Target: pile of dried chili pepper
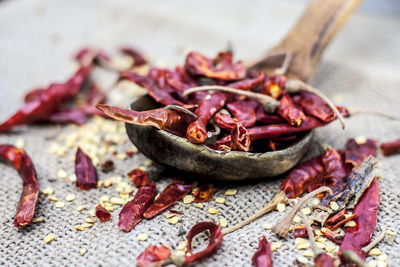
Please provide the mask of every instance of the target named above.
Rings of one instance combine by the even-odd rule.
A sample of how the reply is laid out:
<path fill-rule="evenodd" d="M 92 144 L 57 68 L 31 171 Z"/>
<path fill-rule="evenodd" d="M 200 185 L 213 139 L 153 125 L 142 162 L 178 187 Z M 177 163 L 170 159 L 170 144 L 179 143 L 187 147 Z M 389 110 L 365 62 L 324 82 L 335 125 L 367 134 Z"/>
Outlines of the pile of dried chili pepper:
<path fill-rule="evenodd" d="M 109 116 L 115 119 L 138 125 L 148 125 L 187 138 L 191 143 L 204 144 L 213 149 L 227 151 L 234 150 L 241 151 L 262 152 L 282 149 L 302 138 L 306 133 L 315 128 L 326 125 L 337 118 L 342 119 L 342 115 L 347 117 L 348 113 L 344 108 L 336 107 L 319 92 L 299 80 L 289 80 L 284 76 L 269 76 L 246 69 L 242 62 L 234 62 L 232 52 L 221 52 L 214 58 L 208 58 L 198 53 L 192 52 L 187 55 L 184 66 L 177 66 L 174 70 L 155 68 L 151 68 L 147 75 L 140 75 L 132 70 L 120 72 L 120 80 L 127 79 L 147 89 L 149 96 L 159 103 L 160 108 L 141 112 L 112 106 L 102 105 L 96 106 Z"/>

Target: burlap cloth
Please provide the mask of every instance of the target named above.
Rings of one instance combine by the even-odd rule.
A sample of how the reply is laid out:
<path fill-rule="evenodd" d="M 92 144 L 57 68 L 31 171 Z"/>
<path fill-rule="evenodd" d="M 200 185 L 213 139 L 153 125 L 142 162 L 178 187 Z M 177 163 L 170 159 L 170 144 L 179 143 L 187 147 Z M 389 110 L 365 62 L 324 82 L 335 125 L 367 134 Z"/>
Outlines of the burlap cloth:
<path fill-rule="evenodd" d="M 21 105 L 24 92 L 34 87 L 65 79 L 71 72 L 71 55 L 85 44 L 111 49 L 121 44 L 133 44 L 146 52 L 156 62 L 172 66 L 183 62 L 183 51 L 189 49 L 201 51 L 210 56 L 231 42 L 238 58 L 255 58 L 280 39 L 302 11 L 304 3 L 289 1 L 197 1 L 193 2 L 163 1 L 48 1 L 22 1 L 6 1 L 0 5 L 0 71 L 1 75 L 0 120 L 4 120 Z M 265 204 L 274 194 L 281 179 L 238 184 L 227 183 L 217 184 L 218 190 L 216 197 L 222 196 L 227 188 L 233 187 L 238 189 L 237 195 L 226 198 L 226 205 L 215 204 L 215 196 L 202 210 L 180 202 L 173 208 L 185 212 L 177 225 L 170 225 L 164 215 L 139 223 L 131 233 L 121 232 L 116 225 L 119 208 L 114 211 L 112 221 L 105 223 L 95 223 L 93 227 L 81 232 L 74 229 L 74 225 L 82 223 L 87 216 L 87 212 L 77 212 L 76 207 L 80 205 L 94 206 L 102 194 L 115 195 L 113 188 L 79 192 L 74 184 L 57 178 L 57 171 L 61 168 L 73 174 L 73 164 L 67 157 L 59 158 L 47 152 L 52 141 L 45 140 L 45 136 L 58 133 L 59 127 L 34 126 L 22 127 L 10 134 L 0 134 L 0 143 L 14 143 L 22 136 L 25 141 L 25 148 L 35 163 L 41 188 L 52 186 L 58 199 L 63 199 L 67 193 L 75 193 L 77 199 L 67 203 L 64 209 L 59 209 L 41 193 L 35 217 L 44 217 L 44 222 L 35 224 L 18 231 L 12 224 L 21 188 L 20 178 L 12 168 L 0 164 L 0 265 L 71 266 L 110 266 L 135 265 L 136 257 L 149 244 L 162 243 L 173 248 L 185 237 L 177 235 L 181 226 L 186 230 L 197 221 L 226 218 L 231 225 L 251 215 Z M 326 51 L 313 83 L 338 104 L 380 111 L 400 116 L 400 25 L 397 1 L 370 2 L 363 6 L 350 20 Z M 201 266 L 249 266 L 260 237 L 264 234 L 270 242 L 278 241 L 277 236 L 261 227 L 266 222 L 276 222 L 283 214 L 275 212 L 230 235 L 225 236 L 223 244 L 215 255 L 196 265 Z M 400 123 L 375 116 L 357 116 L 347 120 L 347 129 L 343 132 L 337 122 L 316 131 L 316 137 L 338 148 L 342 147 L 348 138 L 361 135 L 386 141 L 400 137 Z M 378 216 L 378 224 L 396 233 L 400 230 L 399 156 L 384 158 L 379 153 L 378 158 L 382 163 L 382 177 L 379 181 L 381 201 Z M 301 255 L 290 238 L 273 255 L 274 266 L 290 266 L 295 258 Z M 124 176 L 127 171 L 144 163 L 147 159 L 140 154 L 123 161 L 116 160 L 117 168 L 111 175 L 99 172 L 101 180 L 115 174 Z M 400 266 L 400 239 L 396 238 L 392 246 L 382 242 L 378 247 L 389 256 L 389 266 Z M 56 238 L 51 244 L 44 244 L 43 237 L 51 232 Z M 141 242 L 137 241 L 137 233 L 148 233 L 148 239 Z M 207 213 L 207 207 L 217 207 L 221 213 L 214 215 Z M 158 183 L 159 191 L 171 180 L 163 177 Z M 314 145 L 306 156 L 310 157 L 318 152 Z M 71 126 L 61 127 L 62 132 L 72 131 Z M 86 247 L 87 253 L 82 257 L 78 251 Z"/>

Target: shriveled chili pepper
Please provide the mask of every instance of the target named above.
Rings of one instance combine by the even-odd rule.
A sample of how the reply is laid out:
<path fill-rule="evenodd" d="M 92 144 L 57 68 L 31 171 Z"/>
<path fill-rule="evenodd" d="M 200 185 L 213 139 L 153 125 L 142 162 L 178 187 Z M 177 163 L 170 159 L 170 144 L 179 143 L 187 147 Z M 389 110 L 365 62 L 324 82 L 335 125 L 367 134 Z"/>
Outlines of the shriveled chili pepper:
<path fill-rule="evenodd" d="M 77 178 L 76 183 L 77 186 L 82 190 L 87 190 L 92 188 L 96 188 L 97 186 L 98 179 L 96 170 L 94 166 L 93 165 L 91 158 L 87 155 L 78 147 L 76 154 L 75 163 L 75 173 Z"/>
<path fill-rule="evenodd" d="M 38 186 L 36 171 L 33 163 L 27 154 L 23 150 L 7 144 L 0 144 L 0 159 L 5 160 L 11 163 L 21 176 L 23 183 L 23 187 L 20 199 L 14 221 L 14 225 L 19 228 L 21 228 L 29 224 L 32 220 L 34 214 L 38 196 L 39 192 L 39 184 Z"/>
<path fill-rule="evenodd" d="M 44 91 L 35 97 L 30 101 L 25 103 L 19 110 L 6 121 L 0 124 L 0 132 L 9 130 L 15 126 L 48 120 L 51 114 L 57 110 L 61 104 L 69 100 L 76 95 L 91 71 L 91 65 L 86 65 L 80 67 L 76 73 L 66 82 L 61 84 L 59 83 L 53 83 Z"/>
<path fill-rule="evenodd" d="M 260 85 L 264 82 L 265 76 L 262 72 L 258 72 L 255 78 L 249 79 L 247 79 L 240 81 L 228 84 L 227 86 L 233 88 L 244 90 L 250 90 Z"/>
<path fill-rule="evenodd" d="M 153 203 L 145 212 L 142 216 L 149 219 L 161 213 L 181 199 L 191 191 L 193 185 L 188 185 L 182 184 L 174 183 L 169 185 L 162 191 L 158 197 Z"/>
<path fill-rule="evenodd" d="M 259 245 L 257 250 L 253 256 L 252 258 L 252 262 L 254 266 L 259 267 L 272 267 L 271 250 L 271 244 L 267 241 L 265 236 L 263 236 L 263 238 L 259 241 Z"/>
<path fill-rule="evenodd" d="M 279 189 L 285 192 L 288 198 L 294 198 L 304 193 L 312 183 L 324 176 L 324 168 L 321 160 L 321 156 L 317 156 L 299 165 L 292 170 L 280 186 Z"/>
<path fill-rule="evenodd" d="M 378 141 L 373 139 L 366 139 L 365 142 L 358 142 L 354 139 L 349 139 L 346 144 L 345 157 L 345 163 L 350 165 L 351 167 L 352 168 L 357 165 L 364 160 L 367 156 L 371 155 L 375 155 L 377 148 Z"/>
<path fill-rule="evenodd" d="M 223 239 L 223 235 L 222 235 L 220 226 L 212 222 L 199 222 L 193 226 L 190 230 L 187 235 L 187 242 L 185 259 L 184 266 L 188 265 L 194 262 L 196 262 L 209 257 L 216 252 L 222 243 Z M 203 250 L 196 253 L 191 253 L 192 245 L 192 241 L 195 236 L 207 230 L 209 231 L 210 237 L 209 243 L 207 247 Z"/>
<path fill-rule="evenodd" d="M 296 238 L 307 238 L 308 236 L 308 234 L 306 226 L 302 225 L 301 225 L 294 227 L 293 232 L 293 236 Z"/>
<path fill-rule="evenodd" d="M 371 240 L 372 235 L 375 229 L 377 221 L 377 215 L 378 209 L 380 202 L 379 193 L 379 189 L 377 179 L 375 178 L 368 189 L 364 193 L 362 197 L 355 207 L 353 213 L 359 215 L 355 220 L 356 226 L 347 228 L 344 238 L 339 251 L 339 255 L 343 261 L 342 250 L 350 250 L 356 253 L 361 259 L 365 259 L 366 253 L 361 249 L 365 246 L 368 245 Z"/>
<path fill-rule="evenodd" d="M 296 107 L 292 101 L 289 95 L 285 94 L 283 94 L 279 102 L 280 104 L 278 109 L 277 112 L 281 117 L 288 121 L 289 124 L 295 126 L 300 126 L 306 117 L 302 110 Z"/>
<path fill-rule="evenodd" d="M 244 151 L 246 152 L 250 150 L 250 145 L 251 143 L 249 135 L 247 130 L 241 123 L 237 123 L 235 127 L 232 129 L 231 134 L 231 142 L 230 147 L 234 150 L 240 151 Z"/>
<path fill-rule="evenodd" d="M 100 220 L 104 222 L 110 220 L 111 218 L 111 213 L 107 210 L 100 204 L 98 204 L 95 209 L 95 213 L 96 217 L 100 219 Z"/>
<path fill-rule="evenodd" d="M 384 156 L 387 156 L 400 152 L 400 139 L 390 142 L 383 143 L 380 145 L 381 151 Z"/>
<path fill-rule="evenodd" d="M 335 214 L 326 221 L 326 224 L 328 228 L 334 225 L 335 225 L 346 218 L 345 213 L 346 215 L 347 210 L 344 208 Z"/>
<path fill-rule="evenodd" d="M 325 170 L 324 184 L 329 187 L 331 188 L 335 186 L 336 184 L 341 183 L 346 176 L 347 174 L 343 161 L 342 157 L 338 151 L 329 146 L 327 146 L 322 157 L 322 163 Z"/>
<path fill-rule="evenodd" d="M 189 141 L 193 143 L 204 143 L 207 138 L 207 131 L 206 126 L 207 124 L 214 114 L 224 106 L 228 98 L 227 94 L 219 92 L 214 92 L 216 93 L 211 94 L 202 101 L 199 106 L 194 113 L 197 115 L 197 120 L 192 123 L 187 127 L 187 131 L 186 136 Z"/>
<path fill-rule="evenodd" d="M 231 131 L 235 126 L 236 128 L 237 121 L 228 114 L 222 113 L 223 112 L 219 112 L 215 114 L 214 119 L 217 125 L 223 129 L 224 129 Z"/>
<path fill-rule="evenodd" d="M 294 102 L 303 108 L 303 109 L 307 115 L 311 115 L 325 122 L 327 122 L 331 121 L 335 119 L 335 115 L 331 108 L 321 99 L 317 96 L 311 93 L 305 92 L 301 92 L 296 95 L 296 97 L 293 97 Z"/>
<path fill-rule="evenodd" d="M 149 245 L 145 250 L 145 251 L 140 254 L 137 258 L 137 262 L 138 266 L 143 267 L 145 267 L 152 263 L 158 262 L 161 261 L 168 259 L 171 254 L 171 250 L 167 247 L 163 245 L 157 246 L 153 245 Z M 161 266 L 160 264 L 156 267 Z"/>
<path fill-rule="evenodd" d="M 133 58 L 134 61 L 133 66 L 141 66 L 147 64 L 147 61 L 141 53 L 136 49 L 132 47 L 128 47 L 127 46 L 119 48 L 119 51 L 124 54 Z"/>
<path fill-rule="evenodd" d="M 31 101 L 35 99 L 40 97 L 46 90 L 46 88 L 39 88 L 31 90 L 25 94 L 24 98 L 24 102 L 26 103 Z"/>
<path fill-rule="evenodd" d="M 186 131 L 187 126 L 194 120 L 196 116 L 188 110 L 183 110 L 167 108 L 162 108 L 151 110 L 141 112 L 123 108 L 100 104 L 97 104 L 96 107 L 103 111 L 109 116 L 114 119 L 127 122 L 132 124 L 153 126 L 154 128 L 165 130 L 179 136 L 184 136 Z"/>
<path fill-rule="evenodd" d="M 321 230 L 320 230 L 323 235 L 335 243 L 339 245 L 341 244 L 343 239 L 344 235 L 341 235 L 337 232 L 335 232 L 327 228 L 322 227 Z"/>
<path fill-rule="evenodd" d="M 349 221 L 353 220 L 359 216 L 356 214 L 352 214 L 346 217 L 342 220 L 338 222 L 334 225 L 330 226 L 326 226 L 331 230 L 333 231 L 335 230 L 342 225 Z"/>
<path fill-rule="evenodd" d="M 155 81 L 154 81 L 149 77 L 140 75 L 133 71 L 125 71 L 120 73 L 120 79 L 126 79 L 136 83 L 137 84 L 142 87 L 146 88 L 150 96 L 156 101 L 165 105 L 178 105 L 182 106 L 184 104 L 183 103 L 169 94 L 169 93 L 158 86 Z"/>
<path fill-rule="evenodd" d="M 49 115 L 48 121 L 54 123 L 73 123 L 77 125 L 83 125 L 86 121 L 86 113 L 84 110 L 76 108 L 65 108 L 67 109 L 62 109 L 55 112 Z"/>
<path fill-rule="evenodd" d="M 125 204 L 121 210 L 119 214 L 119 218 L 118 227 L 124 231 L 129 232 L 142 220 L 143 214 L 148 208 L 150 206 L 155 194 L 156 190 L 156 184 L 152 181 L 150 184 L 141 186 L 136 193 L 133 199 Z"/>
<path fill-rule="evenodd" d="M 205 202 L 209 201 L 212 197 L 216 190 L 211 184 L 204 184 L 197 188 L 193 194 L 195 197 L 195 202 Z"/>
<path fill-rule="evenodd" d="M 220 53 L 214 61 L 211 60 L 195 52 L 192 52 L 187 55 L 185 65 L 184 67 L 187 73 L 196 76 L 200 75 L 201 76 L 223 80 L 239 80 L 244 78 L 246 74 L 246 69 L 244 65 L 240 62 L 233 64 L 232 61 L 232 54 L 226 53 Z"/>
<path fill-rule="evenodd" d="M 147 172 L 141 169 L 137 168 L 127 173 L 127 175 L 132 182 L 135 186 L 140 187 L 148 184 L 148 178 L 149 176 Z"/>
<path fill-rule="evenodd" d="M 282 88 L 284 87 L 286 80 L 287 80 L 285 76 L 273 76 L 271 77 L 267 77 L 264 82 L 263 86 L 262 91 L 264 94 L 268 94 L 272 96 L 273 98 L 278 99 L 281 95 L 283 91 Z"/>
<path fill-rule="evenodd" d="M 254 109 L 252 108 L 251 104 L 244 100 L 237 100 L 227 104 L 226 107 L 233 116 L 239 122 L 245 127 L 251 127 L 255 125 L 256 121 L 256 113 Z"/>

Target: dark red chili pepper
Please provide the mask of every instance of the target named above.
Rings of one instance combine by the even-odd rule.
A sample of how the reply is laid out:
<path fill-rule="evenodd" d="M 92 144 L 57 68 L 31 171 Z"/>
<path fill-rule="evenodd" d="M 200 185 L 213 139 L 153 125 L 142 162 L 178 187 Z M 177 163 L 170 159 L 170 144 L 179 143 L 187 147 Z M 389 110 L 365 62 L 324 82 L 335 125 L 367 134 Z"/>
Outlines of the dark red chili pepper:
<path fill-rule="evenodd" d="M 0 158 L 7 161 L 11 163 L 21 176 L 23 183 L 23 187 L 15 218 L 14 221 L 14 225 L 19 228 L 21 228 L 29 224 L 33 217 L 36 205 L 39 192 L 39 184 L 38 186 L 36 171 L 32 161 L 26 153 L 26 152 L 11 145 L 2 144 L 0 147 Z"/>
<path fill-rule="evenodd" d="M 350 165 L 351 167 L 352 168 L 357 165 L 364 160 L 367 156 L 371 155 L 375 155 L 377 148 L 378 141 L 376 140 L 371 139 L 367 139 L 365 143 L 363 142 L 362 144 L 358 144 L 355 139 L 349 139 L 346 144 L 345 157 L 345 163 Z"/>
<path fill-rule="evenodd" d="M 61 109 L 49 115 L 48 121 L 54 123 L 73 123 L 77 125 L 83 125 L 86 121 L 86 113 L 83 109 L 73 108 L 68 108 L 64 109 Z"/>
<path fill-rule="evenodd" d="M 212 197 L 216 190 L 211 184 L 205 184 L 194 190 L 196 191 L 192 193 L 195 197 L 195 201 L 198 202 L 205 202 L 209 201 Z"/>
<path fill-rule="evenodd" d="M 38 88 L 30 91 L 25 94 L 24 101 L 26 103 L 31 101 L 37 98 L 41 98 L 40 97 L 46 90 L 46 88 Z"/>
<path fill-rule="evenodd" d="M 111 216 L 111 213 L 107 210 L 100 204 L 99 203 L 96 207 L 95 212 L 96 217 L 100 219 L 100 220 L 104 222 L 110 220 Z"/>
<path fill-rule="evenodd" d="M 224 129 L 231 131 L 235 126 L 236 128 L 237 121 L 228 114 L 225 114 L 221 112 L 219 112 L 215 114 L 214 119 L 217 125 L 223 129 Z"/>
<path fill-rule="evenodd" d="M 120 78 L 123 79 L 127 79 L 147 89 L 148 92 L 151 97 L 156 101 L 165 105 L 178 105 L 182 106 L 183 104 L 182 102 L 176 99 L 172 96 L 166 91 L 158 86 L 155 81 L 153 81 L 150 77 L 144 76 L 138 74 L 133 71 L 125 71 L 120 73 Z"/>
<path fill-rule="evenodd" d="M 277 99 L 280 97 L 283 91 L 282 88 L 284 88 L 285 83 L 287 79 L 283 76 L 274 76 L 272 77 L 268 77 L 265 79 L 262 91 L 262 93 L 270 95 L 274 98 Z"/>
<path fill-rule="evenodd" d="M 294 198 L 304 193 L 313 182 L 320 179 L 324 174 L 324 169 L 321 160 L 321 156 L 317 156 L 299 165 L 292 170 L 287 177 L 280 186 L 279 189 L 285 192 L 288 198 Z"/>
<path fill-rule="evenodd" d="M 192 227 L 188 233 L 187 238 L 187 246 L 186 248 L 187 252 L 185 256 L 185 261 L 184 266 L 194 262 L 199 261 L 208 257 L 215 253 L 222 243 L 223 239 L 223 236 L 221 232 L 221 228 L 216 224 L 212 222 L 199 222 Z M 199 252 L 195 253 L 191 253 L 192 245 L 192 241 L 195 236 L 202 232 L 206 231 L 207 229 L 210 234 L 210 240 L 208 246 L 203 250 Z"/>
<path fill-rule="evenodd" d="M 97 183 L 98 179 L 96 170 L 92 163 L 92 162 L 91 158 L 87 155 L 78 147 L 76 154 L 75 163 L 75 173 L 77 178 L 76 183 L 76 185 L 82 190 L 86 190 L 97 187 Z"/>
<path fill-rule="evenodd" d="M 259 246 L 252 258 L 252 262 L 254 266 L 259 267 L 272 267 L 271 250 L 271 244 L 267 241 L 265 236 L 263 236 L 263 237 L 259 242 Z"/>
<path fill-rule="evenodd" d="M 39 94 L 30 101 L 26 103 L 12 116 L 6 121 L 0 124 L 0 131 L 7 131 L 18 125 L 29 124 L 41 121 L 47 121 L 51 115 L 58 109 L 60 105 L 76 95 L 84 82 L 91 72 L 91 65 L 89 65 L 80 67 L 78 71 L 65 83 L 62 84 L 58 83 L 51 84 L 46 90 Z"/>
<path fill-rule="evenodd" d="M 323 252 L 323 253 L 318 254 L 316 258 L 314 260 L 314 267 L 335 267 L 334 261 L 333 258 L 326 253 Z"/>
<path fill-rule="evenodd" d="M 293 236 L 296 238 L 307 238 L 308 236 L 308 234 L 306 226 L 302 225 L 298 225 L 300 226 L 296 226 L 293 230 Z"/>
<path fill-rule="evenodd" d="M 148 178 L 149 176 L 147 172 L 141 169 L 137 168 L 127 173 L 127 175 L 132 182 L 135 186 L 140 187 L 148 184 Z"/>
<path fill-rule="evenodd" d="M 270 124 L 274 123 L 274 124 L 287 122 L 281 117 L 282 116 L 269 114 L 265 111 L 265 109 L 256 101 L 248 98 L 247 103 L 252 106 L 256 113 L 256 121 L 265 124 Z"/>
<path fill-rule="evenodd" d="M 123 47 L 119 48 L 119 51 L 124 54 L 133 58 L 134 61 L 133 66 L 141 66 L 147 64 L 147 61 L 138 50 L 132 47 Z"/>
<path fill-rule="evenodd" d="M 335 115 L 331 108 L 326 104 L 327 103 L 314 94 L 306 92 L 300 92 L 294 97 L 293 98 L 294 102 L 303 108 L 303 109 L 307 115 L 311 115 L 325 122 L 328 122 L 334 120 L 336 116 Z"/>
<path fill-rule="evenodd" d="M 390 142 L 383 143 L 380 145 L 381 151 L 384 156 L 387 156 L 400 152 L 400 139 Z"/>
<path fill-rule="evenodd" d="M 194 113 L 197 115 L 197 120 L 190 124 L 187 128 L 187 132 L 186 136 L 189 141 L 193 143 L 204 143 L 207 138 L 207 131 L 206 126 L 207 124 L 214 114 L 224 106 L 229 96 L 225 93 L 220 92 L 216 92 L 211 94 L 202 101 L 199 106 Z"/>
<path fill-rule="evenodd" d="M 233 150 L 242 151 L 248 152 L 250 148 L 251 143 L 249 135 L 247 130 L 241 123 L 237 123 L 235 127 L 232 129 L 231 134 L 231 143 L 230 145 Z"/>
<path fill-rule="evenodd" d="M 249 101 L 241 100 L 236 100 L 236 101 L 228 103 L 226 107 L 233 116 L 239 122 L 245 127 L 251 127 L 255 125 L 256 121 L 256 112 L 248 102 Z"/>
<path fill-rule="evenodd" d="M 239 80 L 245 78 L 246 73 L 246 69 L 244 65 L 240 62 L 233 64 L 232 61 L 232 54 L 228 53 L 220 53 L 214 61 L 211 60 L 195 52 L 190 52 L 187 57 L 184 68 L 185 68 L 186 72 L 192 75 L 197 76 L 199 75 L 222 80 Z"/>
<path fill-rule="evenodd" d="M 166 187 L 155 200 L 151 206 L 147 209 L 143 215 L 143 217 L 149 219 L 161 213 L 181 199 L 191 191 L 192 185 L 179 184 L 171 184 Z"/>
<path fill-rule="evenodd" d="M 377 215 L 378 209 L 380 202 L 379 195 L 379 191 L 377 179 L 375 178 L 368 189 L 364 193 L 362 197 L 355 207 L 353 213 L 359 215 L 355 220 L 356 226 L 347 228 L 343 241 L 340 247 L 339 254 L 343 260 L 341 253 L 344 250 L 350 250 L 356 253 L 361 259 L 365 259 L 366 253 L 362 249 L 364 246 L 368 245 L 371 239 L 373 233 L 375 229 L 377 221 Z"/>
<path fill-rule="evenodd" d="M 95 106 L 101 110 L 110 117 L 117 120 L 124 121 L 128 123 L 140 125 L 146 125 L 156 127 L 154 128 L 165 130 L 172 133 L 180 136 L 184 136 L 187 127 L 195 118 L 189 114 L 184 111 L 181 111 L 177 109 L 163 108 L 139 112 L 138 111 L 100 104 L 98 104 Z"/>
<path fill-rule="evenodd" d="M 280 104 L 278 109 L 277 112 L 281 117 L 288 121 L 290 125 L 296 126 L 300 126 L 305 119 L 306 117 L 302 110 L 296 107 L 288 94 L 284 94 L 279 101 Z"/>
<path fill-rule="evenodd" d="M 153 245 L 149 245 L 145 250 L 145 251 L 140 254 L 137 258 L 137 265 L 140 267 L 145 267 L 152 263 L 162 261 L 168 259 L 171 253 L 171 250 L 167 247 L 163 245 L 157 246 Z M 158 265 L 157 267 L 161 266 L 162 265 Z"/>
<path fill-rule="evenodd" d="M 148 208 L 150 206 L 156 191 L 156 185 L 153 181 L 148 185 L 144 185 L 139 188 L 135 195 L 133 199 L 125 204 L 121 210 L 119 214 L 119 218 L 118 227 L 126 232 L 130 232 L 142 218 L 144 213 Z"/>
<path fill-rule="evenodd" d="M 342 157 L 339 152 L 338 152 L 334 149 L 332 147 L 328 147 L 325 151 L 322 157 L 322 163 L 324 167 L 325 171 L 324 184 L 329 187 L 331 188 L 337 184 L 342 183 L 347 174 L 345 167 L 343 163 Z"/>
<path fill-rule="evenodd" d="M 258 86 L 264 82 L 265 76 L 262 72 L 258 72 L 256 77 L 251 79 L 247 79 L 240 81 L 228 84 L 226 86 L 233 88 L 244 90 L 250 90 Z"/>

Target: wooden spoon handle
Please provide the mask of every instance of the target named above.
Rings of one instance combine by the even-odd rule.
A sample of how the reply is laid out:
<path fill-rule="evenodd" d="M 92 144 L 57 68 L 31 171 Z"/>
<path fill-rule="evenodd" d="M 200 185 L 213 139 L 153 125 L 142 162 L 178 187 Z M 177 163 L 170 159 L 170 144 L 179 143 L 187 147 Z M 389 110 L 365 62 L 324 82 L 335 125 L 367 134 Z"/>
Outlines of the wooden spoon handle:
<path fill-rule="evenodd" d="M 267 56 L 282 51 L 287 51 L 292 53 L 292 60 L 287 70 L 287 75 L 291 78 L 296 78 L 305 81 L 311 80 L 318 62 L 324 50 L 327 45 L 356 8 L 363 0 L 312 0 L 302 16 L 281 42 L 271 49 Z M 254 64 L 251 68 L 266 71 L 266 68 L 270 65 L 265 57 Z"/>

